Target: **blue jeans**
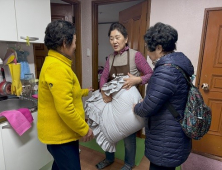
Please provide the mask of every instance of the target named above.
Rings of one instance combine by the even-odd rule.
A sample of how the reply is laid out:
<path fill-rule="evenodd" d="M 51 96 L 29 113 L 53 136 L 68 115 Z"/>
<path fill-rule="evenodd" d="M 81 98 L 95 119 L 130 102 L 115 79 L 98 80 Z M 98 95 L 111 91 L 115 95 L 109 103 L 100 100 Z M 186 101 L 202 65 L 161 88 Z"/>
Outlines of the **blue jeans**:
<path fill-rule="evenodd" d="M 129 136 L 124 139 L 125 151 L 125 158 L 124 163 L 130 166 L 131 167 L 133 167 L 135 164 L 136 147 L 136 133 L 133 134 Z M 105 152 L 106 156 L 106 159 L 111 162 L 113 162 L 115 158 L 115 154 L 114 152 L 110 153 L 111 152 Z"/>
<path fill-rule="evenodd" d="M 72 142 L 71 142 L 63 144 L 47 145 L 47 148 L 51 155 L 53 156 L 54 160 L 52 167 L 52 170 L 81 170 L 79 152 L 79 141 L 74 141 Z"/>

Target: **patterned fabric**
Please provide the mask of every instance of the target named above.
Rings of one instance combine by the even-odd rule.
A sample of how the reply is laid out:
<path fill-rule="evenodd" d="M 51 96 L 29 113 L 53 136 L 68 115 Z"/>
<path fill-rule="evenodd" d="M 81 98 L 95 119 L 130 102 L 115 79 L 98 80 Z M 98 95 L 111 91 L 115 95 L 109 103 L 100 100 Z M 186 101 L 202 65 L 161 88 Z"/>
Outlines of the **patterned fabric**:
<path fill-rule="evenodd" d="M 192 86 L 190 90 L 188 95 L 188 99 L 185 110 L 184 115 L 184 117 L 181 122 L 182 127 L 187 136 L 193 139 L 198 140 L 202 138 L 209 130 L 211 123 L 212 114 L 211 113 L 211 109 L 206 105 L 205 104 L 203 99 L 198 89 L 194 86 Z"/>
<path fill-rule="evenodd" d="M 146 84 L 150 78 L 153 72 L 151 68 L 147 62 L 144 56 L 139 52 L 137 52 L 135 58 L 135 62 L 137 69 L 144 75 L 140 77 L 142 78 L 142 84 Z M 105 67 L 101 76 L 100 83 L 100 88 L 102 88 L 102 86 L 106 83 L 107 83 L 109 76 L 109 57 L 106 62 Z M 128 46 L 124 48 L 120 53 L 121 54 L 130 49 L 129 48 Z M 117 55 L 117 53 L 114 53 L 114 55 Z"/>
<path fill-rule="evenodd" d="M 209 130 L 211 123 L 212 116 L 211 109 L 205 104 L 202 96 L 198 89 L 190 82 L 185 74 L 181 68 L 173 64 L 166 64 L 172 66 L 178 69 L 183 75 L 186 79 L 188 83 L 189 85 L 190 83 L 190 88 L 184 114 L 184 117 L 179 119 L 179 120 L 181 124 L 182 128 L 187 136 L 193 139 L 198 140 L 202 138 Z M 167 108 L 171 111 L 171 112 L 176 119 L 179 115 L 176 111 L 171 104 L 167 104 L 171 106 Z"/>

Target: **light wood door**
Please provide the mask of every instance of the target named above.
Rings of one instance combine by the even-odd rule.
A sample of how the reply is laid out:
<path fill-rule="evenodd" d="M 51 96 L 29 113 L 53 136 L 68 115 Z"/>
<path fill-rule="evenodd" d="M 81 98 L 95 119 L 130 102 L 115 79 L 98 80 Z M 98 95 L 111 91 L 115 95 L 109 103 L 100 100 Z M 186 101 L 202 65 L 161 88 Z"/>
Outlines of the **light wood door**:
<path fill-rule="evenodd" d="M 131 7 L 119 12 L 119 22 L 125 26 L 127 30 L 128 34 L 128 43 L 129 47 L 142 53 L 145 58 L 146 58 L 145 43 L 143 37 L 146 32 L 147 29 L 149 24 L 149 21 L 147 21 L 148 10 L 150 9 L 150 1 L 145 1 Z M 144 85 L 138 87 L 139 91 L 143 98 L 145 95 L 145 87 Z M 144 137 L 143 133 L 142 135 L 142 130 L 141 130 L 137 132 L 137 136 L 140 137 Z"/>
<path fill-rule="evenodd" d="M 220 9 L 216 9 L 208 12 L 206 18 L 206 33 L 202 36 L 206 37 L 203 47 L 203 57 L 202 66 L 200 74 L 199 89 L 203 96 L 204 100 L 207 105 L 211 107 L 212 111 L 212 121 L 210 129 L 208 133 L 201 140 L 197 141 L 193 140 L 193 150 L 199 152 L 205 153 L 222 157 L 222 18 L 222 8 Z M 201 89 L 201 85 L 206 82 L 209 86 L 209 91 Z"/>
<path fill-rule="evenodd" d="M 143 37 L 148 27 L 147 17 L 149 6 L 150 6 L 148 1 L 144 1 L 131 7 L 119 12 L 119 22 L 125 26 L 127 30 L 128 34 L 128 43 L 129 47 L 142 53 L 146 59 L 145 44 Z M 139 90 L 142 96 L 144 97 L 145 93 L 145 87 L 143 86 L 139 86 Z"/>
<path fill-rule="evenodd" d="M 125 26 L 127 30 L 128 34 L 128 41 L 129 47 L 135 50 L 140 51 L 145 57 L 145 43 L 143 37 L 146 32 L 147 28 L 147 19 L 148 7 L 148 3 L 149 2 L 145 1 L 131 7 L 119 12 L 119 22 Z"/>

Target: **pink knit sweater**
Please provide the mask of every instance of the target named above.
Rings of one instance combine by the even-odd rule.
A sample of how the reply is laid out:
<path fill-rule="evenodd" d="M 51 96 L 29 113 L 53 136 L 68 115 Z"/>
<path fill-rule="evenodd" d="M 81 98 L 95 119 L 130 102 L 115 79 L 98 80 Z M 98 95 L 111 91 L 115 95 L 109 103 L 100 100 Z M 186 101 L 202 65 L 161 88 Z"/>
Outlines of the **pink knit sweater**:
<path fill-rule="evenodd" d="M 153 72 L 153 71 L 146 60 L 144 56 L 139 52 L 137 52 L 135 58 L 135 63 L 138 70 L 139 71 L 144 75 L 140 77 L 142 78 L 142 84 L 146 84 L 150 78 Z M 105 67 L 101 76 L 100 81 L 100 88 L 106 83 L 107 83 L 109 76 L 109 57 L 106 61 Z M 125 48 L 124 48 L 120 51 L 120 55 L 124 52 L 130 49 L 129 48 L 127 45 Z M 114 56 L 118 54 L 117 52 L 114 52 Z"/>

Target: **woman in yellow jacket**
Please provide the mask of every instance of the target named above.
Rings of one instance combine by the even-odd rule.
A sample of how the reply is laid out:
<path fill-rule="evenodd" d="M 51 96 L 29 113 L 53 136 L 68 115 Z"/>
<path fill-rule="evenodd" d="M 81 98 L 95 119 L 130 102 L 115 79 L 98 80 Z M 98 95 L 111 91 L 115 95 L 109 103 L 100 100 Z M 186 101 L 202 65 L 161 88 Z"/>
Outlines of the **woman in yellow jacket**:
<path fill-rule="evenodd" d="M 54 161 L 52 166 L 52 170 L 81 170 L 79 154 L 79 139 L 83 137 L 83 141 L 90 141 L 93 137 L 93 133 L 85 121 L 85 115 L 82 100 L 82 96 L 87 96 L 89 92 L 93 88 L 81 89 L 79 82 L 75 74 L 71 68 L 71 58 L 73 57 L 76 46 L 76 38 L 74 26 L 70 22 L 59 20 L 57 20 L 50 23 L 46 28 L 44 41 L 49 51 L 45 59 L 40 75 L 39 81 L 38 104 L 38 116 L 37 127 L 39 140 L 43 143 L 47 144 L 47 148 L 53 157 Z"/>

